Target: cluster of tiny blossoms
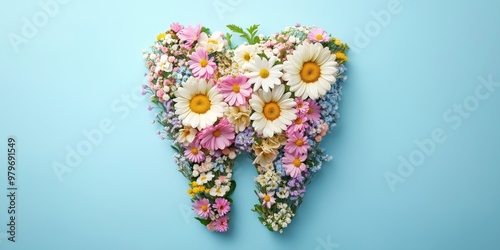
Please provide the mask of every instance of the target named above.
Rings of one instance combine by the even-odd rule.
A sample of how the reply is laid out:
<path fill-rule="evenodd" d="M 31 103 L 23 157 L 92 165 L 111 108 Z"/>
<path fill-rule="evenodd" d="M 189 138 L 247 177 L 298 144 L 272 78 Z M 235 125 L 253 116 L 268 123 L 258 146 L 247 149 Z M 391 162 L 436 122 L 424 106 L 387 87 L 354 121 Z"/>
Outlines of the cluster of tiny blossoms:
<path fill-rule="evenodd" d="M 157 40 L 150 50 L 144 52 L 144 60 L 149 71 L 146 75 L 149 84 L 143 85 L 143 94 L 150 95 L 150 100 L 158 109 L 153 122 L 162 125 L 158 133 L 161 138 L 173 140 L 174 155 L 178 169 L 189 181 L 188 193 L 193 200 L 193 209 L 199 221 L 212 231 L 227 232 L 232 201 L 230 197 L 236 185 L 231 179 L 235 157 L 242 152 L 249 152 L 257 169 L 256 185 L 259 202 L 253 210 L 260 214 L 260 220 L 269 230 L 282 232 L 289 225 L 302 201 L 308 183 L 324 162 L 331 159 L 319 145 L 326 133 L 334 127 L 338 118 L 337 111 L 342 89 L 340 84 L 346 79 L 344 75 L 348 46 L 327 33 L 321 28 L 297 25 L 270 36 L 255 36 L 257 25 L 247 29 L 248 33 L 235 25 L 227 27 L 246 38 L 248 42 L 234 48 L 231 47 L 230 35 L 212 31 L 200 25 L 186 27 L 174 22 L 167 31 L 158 35 Z"/>

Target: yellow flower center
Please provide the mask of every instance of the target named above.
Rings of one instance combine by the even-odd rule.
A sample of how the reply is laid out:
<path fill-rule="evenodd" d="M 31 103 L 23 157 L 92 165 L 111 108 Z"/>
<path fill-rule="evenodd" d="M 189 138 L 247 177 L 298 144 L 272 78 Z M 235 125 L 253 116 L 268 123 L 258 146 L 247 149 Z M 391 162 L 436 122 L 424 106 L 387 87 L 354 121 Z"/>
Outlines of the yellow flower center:
<path fill-rule="evenodd" d="M 265 117 L 267 119 L 272 121 L 278 118 L 280 115 L 281 110 L 279 106 L 276 102 L 269 102 L 268 104 L 267 102 L 263 108 L 263 114 Z"/>
<path fill-rule="evenodd" d="M 321 71 L 319 65 L 315 62 L 305 62 L 300 72 L 301 79 L 306 83 L 310 83 L 315 82 L 318 80 L 321 74 Z"/>
<path fill-rule="evenodd" d="M 264 201 L 267 202 L 268 202 L 272 199 L 271 198 L 269 195 L 265 195 L 264 197 Z"/>
<path fill-rule="evenodd" d="M 296 146 L 300 147 L 303 146 L 304 143 L 303 140 L 299 139 L 297 139 L 295 143 L 296 145 Z"/>
<path fill-rule="evenodd" d="M 212 39 L 208 39 L 207 43 L 210 44 L 218 44 L 218 42 L 216 40 Z"/>
<path fill-rule="evenodd" d="M 232 86 L 232 91 L 236 93 L 239 93 L 240 91 L 240 86 L 236 84 Z"/>
<path fill-rule="evenodd" d="M 201 61 L 200 59 L 200 66 L 202 67 L 206 67 L 208 65 L 208 61 L 206 59 L 202 59 Z"/>
<path fill-rule="evenodd" d="M 195 155 L 197 155 L 199 152 L 197 148 L 191 148 L 191 153 Z"/>
<path fill-rule="evenodd" d="M 313 108 L 309 108 L 307 113 L 308 115 L 312 115 L 314 111 Z"/>
<path fill-rule="evenodd" d="M 245 52 L 243 56 L 243 59 L 247 62 L 249 62 L 251 58 L 250 53 L 249 52 Z"/>
<path fill-rule="evenodd" d="M 302 163 L 300 159 L 299 158 L 295 158 L 293 162 L 293 165 L 298 168 L 299 167 L 300 167 Z"/>
<path fill-rule="evenodd" d="M 206 176 L 202 176 L 201 179 L 203 181 L 204 181 L 208 178 Z"/>
<path fill-rule="evenodd" d="M 303 123 L 302 118 L 297 118 L 296 121 L 296 125 L 301 125 Z"/>
<path fill-rule="evenodd" d="M 216 137 L 220 137 L 221 135 L 221 134 L 220 130 L 216 130 L 213 132 L 213 136 Z"/>
<path fill-rule="evenodd" d="M 323 36 L 321 34 L 317 34 L 316 36 L 316 40 L 323 40 Z"/>
<path fill-rule="evenodd" d="M 203 114 L 205 113 L 210 109 L 211 103 L 209 99 L 206 95 L 202 94 L 200 94 L 193 97 L 190 102 L 190 108 L 192 112 L 199 114 Z"/>
<path fill-rule="evenodd" d="M 266 79 L 269 75 L 269 70 L 264 68 L 265 69 L 261 69 L 259 73 L 260 77 L 264 79 Z"/>
<path fill-rule="evenodd" d="M 208 210 L 208 206 L 206 205 L 202 205 L 201 209 L 202 209 L 203 212 L 206 212 Z"/>

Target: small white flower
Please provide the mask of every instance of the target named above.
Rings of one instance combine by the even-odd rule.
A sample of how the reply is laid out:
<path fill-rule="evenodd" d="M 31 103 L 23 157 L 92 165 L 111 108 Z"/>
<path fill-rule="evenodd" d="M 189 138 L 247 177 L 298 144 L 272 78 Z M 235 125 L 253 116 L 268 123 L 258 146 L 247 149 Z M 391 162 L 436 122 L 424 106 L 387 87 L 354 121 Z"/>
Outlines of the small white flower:
<path fill-rule="evenodd" d="M 201 173 L 197 180 L 197 184 L 200 185 L 206 184 L 207 182 L 212 180 L 214 176 L 212 172 L 207 172 L 209 173 Z"/>
<path fill-rule="evenodd" d="M 194 177 L 198 177 L 199 176 L 199 172 L 195 170 L 192 172 L 192 176 Z"/>
<path fill-rule="evenodd" d="M 282 199 L 284 199 L 288 198 L 289 194 L 289 191 L 287 187 L 280 187 L 277 193 L 277 196 Z"/>
<path fill-rule="evenodd" d="M 199 45 L 204 48 L 204 49 L 210 53 L 214 52 L 214 51 L 218 52 L 222 51 L 224 44 L 222 37 L 223 36 L 221 32 L 214 32 L 209 38 L 208 35 L 204 32 L 202 32 L 198 40 Z"/>
<path fill-rule="evenodd" d="M 230 189 L 229 186 L 224 185 L 220 185 L 220 181 L 219 184 L 217 184 L 213 187 L 210 189 L 210 195 L 213 196 L 217 196 L 221 197 L 225 195 Z"/>

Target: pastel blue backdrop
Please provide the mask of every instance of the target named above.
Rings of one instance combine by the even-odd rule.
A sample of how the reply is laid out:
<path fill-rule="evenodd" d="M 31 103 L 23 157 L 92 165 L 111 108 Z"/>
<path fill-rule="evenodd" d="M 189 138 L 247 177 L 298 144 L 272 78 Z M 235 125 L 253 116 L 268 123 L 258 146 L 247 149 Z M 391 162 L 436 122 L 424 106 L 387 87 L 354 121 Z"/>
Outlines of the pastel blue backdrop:
<path fill-rule="evenodd" d="M 499 8 L 497 1 L 363 0 L 306 1 L 222 0 L 196 1 L 122 1 L 28 0 L 24 1 L 3 1 L 0 10 L 0 189 L 0 249 L 347 249 L 500 249 L 500 129 L 500 91 Z M 147 111 L 148 100 L 136 95 L 145 71 L 141 52 L 173 21 L 194 25 L 200 22 L 213 30 L 227 31 L 225 24 L 233 23 L 243 26 L 260 23 L 262 34 L 269 34 L 296 23 L 321 26 L 352 46 L 338 127 L 325 139 L 324 144 L 335 159 L 326 165 L 308 188 L 305 200 L 296 218 L 282 235 L 268 232 L 250 209 L 257 200 L 253 192 L 255 171 L 247 157 L 239 157 L 235 177 L 238 187 L 235 193 L 230 232 L 226 234 L 210 233 L 194 220 L 184 178 L 176 171 L 170 147 L 154 134 L 158 128 L 150 123 L 154 114 Z M 7 240 L 7 139 L 10 135 L 17 139 L 17 227 L 16 244 Z M 78 146 L 84 154 L 80 159 L 69 156 Z M 99 128 L 102 138 L 94 134 L 92 143 L 84 134 L 95 133 Z M 58 175 L 53 166 L 68 170 Z"/>

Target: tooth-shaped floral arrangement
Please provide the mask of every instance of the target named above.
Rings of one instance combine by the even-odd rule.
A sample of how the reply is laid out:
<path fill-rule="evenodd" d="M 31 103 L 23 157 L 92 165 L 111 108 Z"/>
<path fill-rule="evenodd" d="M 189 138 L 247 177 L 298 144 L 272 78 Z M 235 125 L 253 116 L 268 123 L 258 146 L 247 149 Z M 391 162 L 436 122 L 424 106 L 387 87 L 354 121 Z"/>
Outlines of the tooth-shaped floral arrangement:
<path fill-rule="evenodd" d="M 153 46 L 143 54 L 148 70 L 146 76 L 148 84 L 143 85 L 143 94 L 150 96 L 150 100 L 157 111 L 154 122 L 162 126 L 158 133 L 161 139 L 171 139 L 178 169 L 189 181 L 188 193 L 192 199 L 192 206 L 198 220 L 211 231 L 222 232 L 227 231 L 232 202 L 231 195 L 237 186 L 232 177 L 235 158 L 243 152 L 249 153 L 257 170 L 256 193 L 258 201 L 253 210 L 260 215 L 259 219 L 269 230 L 282 232 L 290 224 L 303 200 L 307 184 L 311 181 L 312 176 L 320 170 L 322 163 L 331 159 L 320 146 L 323 137 L 334 127 L 339 116 L 337 110 L 342 88 L 341 83 L 346 80 L 344 63 L 348 60 L 346 54 L 348 46 L 319 27 L 295 25 L 270 36 L 257 35 L 258 24 L 245 29 L 232 25 L 227 25 L 231 33 L 213 32 L 201 25 L 187 27 L 174 22 L 167 31 L 159 34 Z M 232 44 L 232 34 L 236 34 L 247 41 L 239 46 Z"/>

